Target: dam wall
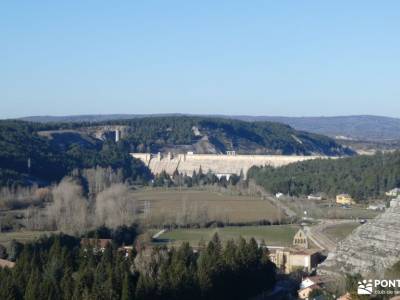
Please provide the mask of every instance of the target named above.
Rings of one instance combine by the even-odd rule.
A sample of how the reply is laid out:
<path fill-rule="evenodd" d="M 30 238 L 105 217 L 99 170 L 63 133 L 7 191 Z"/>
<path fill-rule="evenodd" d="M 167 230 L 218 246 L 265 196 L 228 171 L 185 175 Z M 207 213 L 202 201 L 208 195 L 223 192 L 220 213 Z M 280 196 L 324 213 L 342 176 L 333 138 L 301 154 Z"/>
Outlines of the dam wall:
<path fill-rule="evenodd" d="M 166 154 L 135 153 L 131 153 L 132 157 L 142 160 L 146 166 L 148 166 L 152 173 L 156 175 L 161 173 L 163 171 L 171 175 L 177 170 L 180 173 L 191 176 L 195 170 L 198 173 L 200 166 L 204 174 L 210 171 L 215 174 L 233 174 L 240 175 L 242 170 L 245 177 L 249 169 L 253 166 L 267 166 L 278 167 L 297 162 L 307 160 L 329 158 L 325 156 L 295 156 L 273 155 L 233 155 L 211 154 L 176 154 L 174 155 L 170 153 Z"/>

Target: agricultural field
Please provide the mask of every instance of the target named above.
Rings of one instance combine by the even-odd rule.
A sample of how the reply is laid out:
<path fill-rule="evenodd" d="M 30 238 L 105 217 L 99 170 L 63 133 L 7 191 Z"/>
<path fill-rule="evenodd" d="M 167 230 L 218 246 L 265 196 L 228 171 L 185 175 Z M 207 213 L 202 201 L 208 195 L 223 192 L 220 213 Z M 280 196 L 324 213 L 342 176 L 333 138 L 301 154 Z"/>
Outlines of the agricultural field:
<path fill-rule="evenodd" d="M 252 237 L 259 241 L 264 240 L 267 246 L 290 246 L 294 235 L 300 227 L 293 225 L 272 225 L 270 226 L 243 226 L 241 227 L 237 226 L 218 228 L 187 229 L 178 229 L 166 232 L 160 236 L 156 243 L 169 243 L 175 245 L 177 245 L 183 242 L 188 242 L 193 246 L 197 246 L 201 240 L 202 241 L 206 242 L 210 240 L 215 233 L 217 232 L 222 241 L 226 241 L 230 239 L 237 239 L 241 237 L 248 239 Z"/>
<path fill-rule="evenodd" d="M 285 216 L 273 204 L 266 200 L 262 200 L 258 197 L 243 196 L 199 190 L 182 190 L 182 191 L 171 189 L 173 190 L 149 190 L 133 192 L 132 197 L 141 204 L 143 217 L 151 219 L 152 224 L 178 223 L 202 223 L 210 221 L 219 221 L 227 223 L 244 222 L 254 222 L 262 220 L 268 220 L 272 222 L 280 221 Z"/>
<path fill-rule="evenodd" d="M 294 211 L 300 216 L 304 216 L 304 212 L 307 211 L 307 217 L 318 219 L 369 219 L 374 218 L 382 212 L 372 211 L 374 210 L 368 210 L 365 206 L 357 205 L 350 206 L 345 208 L 336 204 L 332 201 L 326 200 L 309 200 L 305 198 L 287 198 L 283 199 L 278 199 Z"/>

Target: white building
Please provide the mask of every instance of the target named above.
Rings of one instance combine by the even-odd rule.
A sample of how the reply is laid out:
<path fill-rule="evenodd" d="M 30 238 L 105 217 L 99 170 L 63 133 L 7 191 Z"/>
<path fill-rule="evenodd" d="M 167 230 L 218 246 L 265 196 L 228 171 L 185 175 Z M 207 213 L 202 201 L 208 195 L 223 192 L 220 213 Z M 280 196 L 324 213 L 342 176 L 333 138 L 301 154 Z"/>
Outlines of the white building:
<path fill-rule="evenodd" d="M 311 276 L 303 279 L 300 285 L 300 288 L 303 289 L 311 286 L 316 284 L 320 284 L 324 282 L 324 279 L 320 276 Z"/>
<path fill-rule="evenodd" d="M 307 199 L 310 200 L 322 200 L 322 196 L 320 195 L 315 195 L 311 194 L 307 196 Z"/>
<path fill-rule="evenodd" d="M 381 211 L 385 210 L 386 206 L 385 208 L 385 205 L 381 204 L 376 204 L 378 205 L 369 205 L 367 209 L 370 210 Z"/>
<path fill-rule="evenodd" d="M 396 197 L 400 195 L 400 188 L 395 188 L 391 190 L 387 192 L 386 191 L 386 195 L 390 197 Z"/>

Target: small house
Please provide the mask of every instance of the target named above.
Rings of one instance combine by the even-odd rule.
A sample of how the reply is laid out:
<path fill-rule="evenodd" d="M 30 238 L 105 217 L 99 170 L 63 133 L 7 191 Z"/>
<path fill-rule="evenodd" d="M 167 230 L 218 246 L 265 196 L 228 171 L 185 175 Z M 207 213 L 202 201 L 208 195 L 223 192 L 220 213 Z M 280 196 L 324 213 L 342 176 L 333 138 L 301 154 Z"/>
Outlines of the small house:
<path fill-rule="evenodd" d="M 328 281 L 333 281 L 327 277 L 315 276 L 310 276 L 303 279 L 300 285 L 300 289 L 298 291 L 298 297 L 301 299 L 309 299 L 310 297 L 310 293 L 315 290 L 322 289 L 324 288 L 324 284 Z"/>
<path fill-rule="evenodd" d="M 301 290 L 303 288 L 306 288 L 315 285 L 320 285 L 324 283 L 326 279 L 320 276 L 311 276 L 304 278 L 301 283 L 300 286 Z"/>
<path fill-rule="evenodd" d="M 383 204 L 375 204 L 373 205 L 369 205 L 367 209 L 370 210 L 378 211 L 382 211 L 385 210 L 386 206 Z"/>
<path fill-rule="evenodd" d="M 307 196 L 307 199 L 310 200 L 322 200 L 322 196 L 321 195 L 317 195 L 311 194 Z"/>
<path fill-rule="evenodd" d="M 337 204 L 346 205 L 350 205 L 355 204 L 355 202 L 352 197 L 348 194 L 340 194 L 336 196 L 336 202 Z"/>

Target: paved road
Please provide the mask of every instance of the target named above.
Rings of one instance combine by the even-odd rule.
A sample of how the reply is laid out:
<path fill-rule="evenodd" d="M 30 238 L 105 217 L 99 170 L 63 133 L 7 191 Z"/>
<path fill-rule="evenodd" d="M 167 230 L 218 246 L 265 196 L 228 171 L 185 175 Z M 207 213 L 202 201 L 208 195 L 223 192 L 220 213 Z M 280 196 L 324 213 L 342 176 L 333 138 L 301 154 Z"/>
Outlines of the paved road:
<path fill-rule="evenodd" d="M 342 219 L 320 219 L 316 225 L 310 226 L 305 226 L 304 229 L 309 238 L 315 245 L 321 249 L 324 249 L 330 252 L 336 248 L 337 243 L 329 238 L 323 231 L 328 227 L 340 224 L 358 222 L 354 220 Z M 295 212 L 281 201 L 275 197 L 270 195 L 261 187 L 257 185 L 257 189 L 264 199 L 268 200 L 278 207 L 290 218 L 298 216 Z"/>
<path fill-rule="evenodd" d="M 262 191 L 261 192 L 262 198 L 269 201 L 284 212 L 285 215 L 290 218 L 296 217 L 297 215 L 295 212 L 281 201 L 275 197 L 270 195 Z"/>
<path fill-rule="evenodd" d="M 297 216 L 297 214 L 291 209 L 283 203 L 278 199 L 272 196 L 266 195 L 268 194 L 262 194 L 263 198 L 268 200 L 273 203 L 276 207 L 280 208 L 285 214 L 287 216 L 290 218 Z"/>
<path fill-rule="evenodd" d="M 161 230 L 152 236 L 152 239 L 156 239 L 167 231 L 167 229 L 163 229 Z"/>
<path fill-rule="evenodd" d="M 290 208 L 281 201 L 275 197 L 265 192 L 264 188 L 258 185 L 256 185 L 252 188 L 255 188 L 256 191 L 261 194 L 262 198 L 269 201 L 275 205 L 277 207 L 282 210 L 287 217 L 292 218 L 297 216 L 297 214 Z"/>

